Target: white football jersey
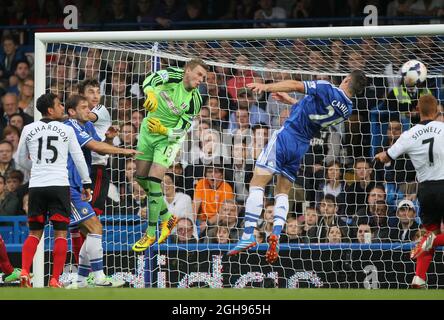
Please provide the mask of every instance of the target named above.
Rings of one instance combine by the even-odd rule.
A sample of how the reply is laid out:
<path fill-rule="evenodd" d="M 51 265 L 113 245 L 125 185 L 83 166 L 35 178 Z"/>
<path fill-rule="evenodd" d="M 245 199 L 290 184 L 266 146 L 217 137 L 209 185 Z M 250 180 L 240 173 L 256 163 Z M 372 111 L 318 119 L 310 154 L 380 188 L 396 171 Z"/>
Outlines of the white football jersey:
<path fill-rule="evenodd" d="M 97 115 L 97 120 L 93 123 L 95 128 L 98 135 L 101 139 L 102 142 L 106 139 L 105 135 L 108 129 L 111 125 L 111 117 L 107 109 L 104 105 L 100 104 L 96 106 L 90 111 Z M 101 155 L 95 152 L 92 152 L 92 165 L 102 165 L 106 166 L 108 161 L 109 155 Z"/>
<path fill-rule="evenodd" d="M 68 159 L 68 153 L 70 153 L 79 172 L 82 179 L 82 183 L 91 183 L 88 168 L 83 153 L 72 128 L 60 122 L 47 119 L 43 119 L 27 125 L 23 129 L 18 148 L 18 157 L 20 165 L 31 170 L 29 183 L 29 187 L 65 186 L 69 186 L 67 163 Z M 28 160 L 26 159 L 31 159 L 31 164 Z"/>
<path fill-rule="evenodd" d="M 404 153 L 408 154 L 417 174 L 418 182 L 438 180 L 444 180 L 444 123 L 439 121 L 432 121 L 418 124 L 403 133 L 393 146 L 388 149 L 388 155 L 394 160 Z"/>

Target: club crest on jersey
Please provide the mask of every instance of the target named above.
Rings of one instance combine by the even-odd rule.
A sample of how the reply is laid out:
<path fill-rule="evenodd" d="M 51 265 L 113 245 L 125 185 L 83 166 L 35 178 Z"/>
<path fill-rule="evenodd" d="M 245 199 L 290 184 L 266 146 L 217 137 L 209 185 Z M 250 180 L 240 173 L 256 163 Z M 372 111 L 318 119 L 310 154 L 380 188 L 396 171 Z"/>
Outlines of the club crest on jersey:
<path fill-rule="evenodd" d="M 84 209 L 83 207 L 81 211 L 82 215 L 86 216 L 88 214 L 88 210 L 86 207 Z"/>

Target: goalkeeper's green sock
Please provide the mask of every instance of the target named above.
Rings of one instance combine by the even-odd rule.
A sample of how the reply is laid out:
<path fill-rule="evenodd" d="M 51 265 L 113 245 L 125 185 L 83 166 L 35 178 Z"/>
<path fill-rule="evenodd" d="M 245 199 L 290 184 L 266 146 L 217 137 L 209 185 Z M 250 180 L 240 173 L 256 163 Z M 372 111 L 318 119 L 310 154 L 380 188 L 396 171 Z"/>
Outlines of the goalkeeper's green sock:
<path fill-rule="evenodd" d="M 148 177 L 136 176 L 136 180 L 140 186 L 141 186 L 147 195 L 148 195 L 149 191 L 149 187 L 148 183 L 149 183 L 148 179 L 149 179 Z"/>
<path fill-rule="evenodd" d="M 160 211 L 160 220 L 163 222 L 169 220 L 172 215 L 168 210 L 168 209 L 167 205 L 162 195 L 161 199 L 162 201 L 162 205 Z M 136 180 L 143 189 L 148 196 L 149 194 L 149 187 L 148 185 L 149 181 L 148 177 L 142 177 L 138 176 L 137 175 Z"/>
<path fill-rule="evenodd" d="M 169 220 L 172 215 L 169 211 L 165 201 L 163 197 L 162 198 L 162 205 L 160 213 L 160 218 L 161 222 L 165 222 L 165 221 Z"/>
<path fill-rule="evenodd" d="M 147 232 L 148 236 L 153 237 L 156 235 L 156 230 L 157 224 L 159 217 L 160 212 L 164 203 L 163 196 L 161 188 L 161 180 L 155 177 L 148 177 L 148 189 L 149 187 L 148 199 L 149 219 Z"/>

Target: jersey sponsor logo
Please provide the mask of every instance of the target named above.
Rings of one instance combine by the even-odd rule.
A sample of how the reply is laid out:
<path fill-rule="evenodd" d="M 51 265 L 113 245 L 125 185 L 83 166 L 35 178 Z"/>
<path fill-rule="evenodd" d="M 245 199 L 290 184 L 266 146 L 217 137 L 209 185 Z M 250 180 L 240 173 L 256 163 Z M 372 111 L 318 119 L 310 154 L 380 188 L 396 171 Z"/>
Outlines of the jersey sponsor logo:
<path fill-rule="evenodd" d="M 181 115 L 181 110 L 180 110 L 176 107 L 174 103 L 167 93 L 165 91 L 161 91 L 163 92 L 160 92 L 160 96 L 164 99 L 169 108 L 173 113 L 177 115 Z"/>

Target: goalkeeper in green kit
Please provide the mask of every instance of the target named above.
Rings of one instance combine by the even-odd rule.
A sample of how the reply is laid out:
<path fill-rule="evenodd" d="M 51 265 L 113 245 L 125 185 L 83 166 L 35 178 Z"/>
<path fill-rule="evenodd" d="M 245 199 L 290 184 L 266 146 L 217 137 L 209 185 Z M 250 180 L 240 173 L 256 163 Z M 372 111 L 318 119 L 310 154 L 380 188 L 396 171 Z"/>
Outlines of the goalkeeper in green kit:
<path fill-rule="evenodd" d="M 156 241 L 156 227 L 160 216 L 161 228 L 158 244 L 165 242 L 177 223 L 177 218 L 168 211 L 161 188 L 161 183 L 167 170 L 172 164 L 189 128 L 195 116 L 199 114 L 202 103 L 202 98 L 197 87 L 203 82 L 206 77 L 208 67 L 201 59 L 192 59 L 186 63 L 184 69 L 171 67 L 151 74 L 143 81 L 143 89 L 147 98 L 144 104 L 145 109 L 150 112 L 142 123 L 137 148 L 144 153 L 136 157 L 136 179 L 145 191 L 148 197 L 148 205 L 149 219 L 146 234 L 133 245 L 132 249 L 137 252 L 144 251 Z"/>

